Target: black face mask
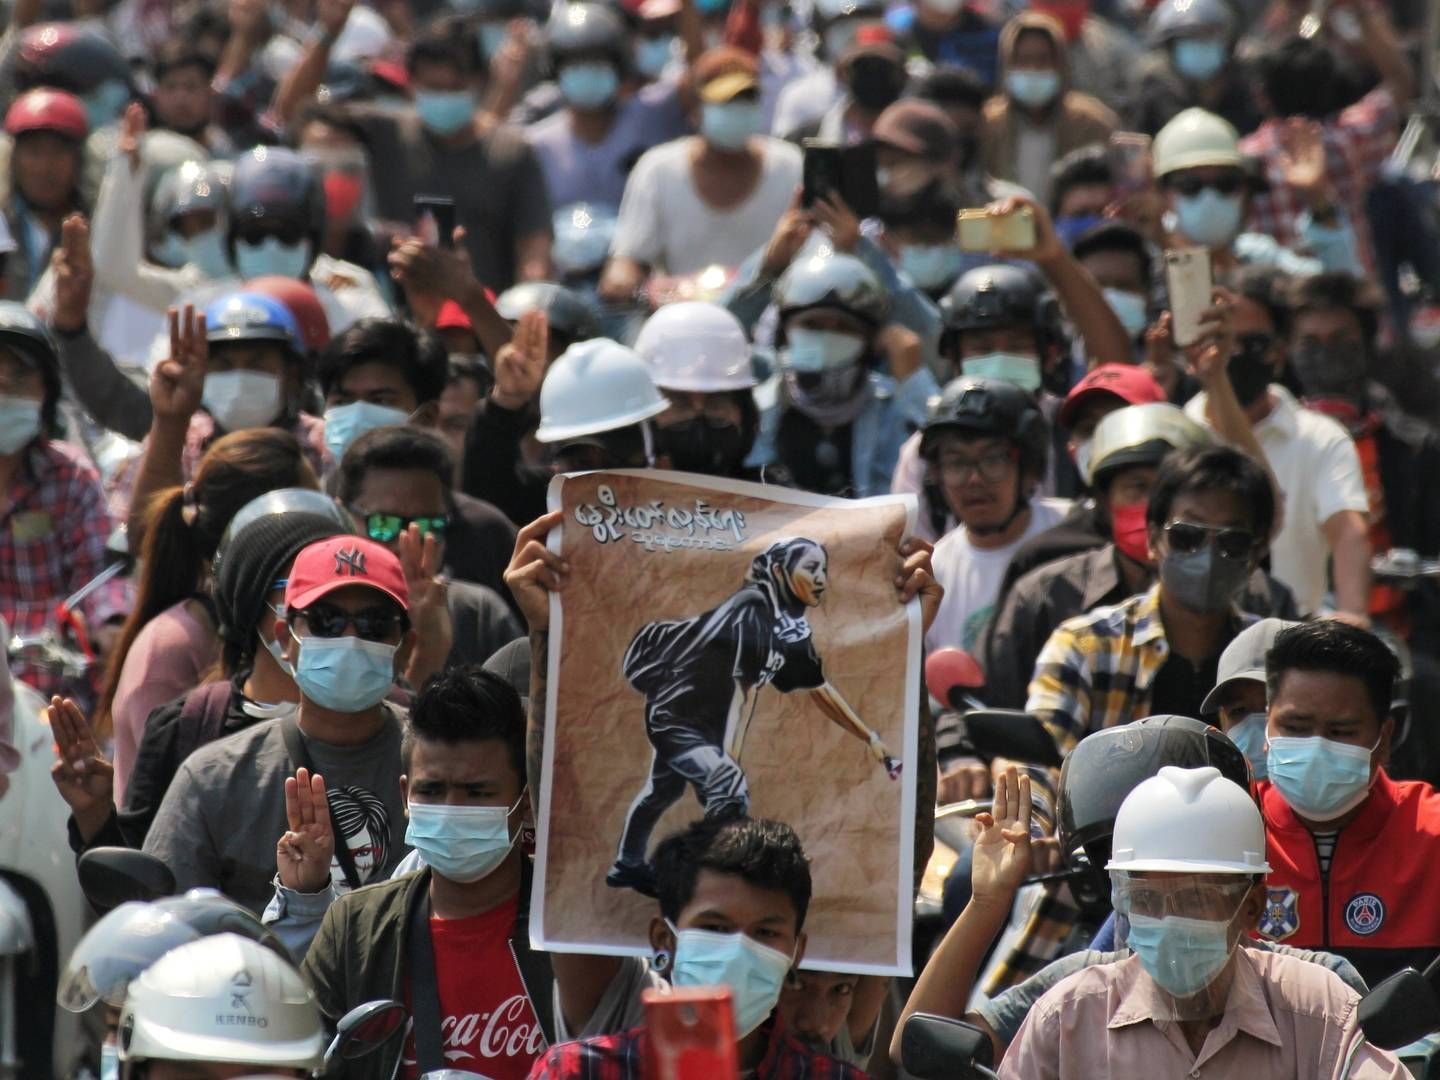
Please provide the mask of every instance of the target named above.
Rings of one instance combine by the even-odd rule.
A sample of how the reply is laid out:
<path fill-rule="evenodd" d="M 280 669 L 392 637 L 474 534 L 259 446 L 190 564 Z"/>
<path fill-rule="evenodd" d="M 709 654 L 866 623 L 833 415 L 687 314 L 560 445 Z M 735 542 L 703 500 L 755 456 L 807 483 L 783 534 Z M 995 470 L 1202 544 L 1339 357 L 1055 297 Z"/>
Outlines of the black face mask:
<path fill-rule="evenodd" d="M 859 57 L 851 63 L 848 78 L 849 90 L 856 103 L 866 110 L 879 113 L 897 100 L 903 90 L 906 78 L 905 69 L 879 57 Z"/>
<path fill-rule="evenodd" d="M 657 445 L 659 454 L 668 456 L 672 467 L 676 470 L 725 477 L 736 477 L 740 472 L 749 448 L 740 425 L 715 420 L 704 416 L 696 416 L 680 423 L 656 428 Z"/>
<path fill-rule="evenodd" d="M 1270 355 L 1274 340 L 1269 334 L 1249 334 L 1239 337 L 1236 351 L 1227 362 L 1227 374 L 1241 407 L 1248 407 L 1257 401 L 1265 392 L 1274 375 L 1274 367 Z"/>
<path fill-rule="evenodd" d="M 1295 350 L 1291 357 L 1295 372 L 1306 397 L 1358 399 L 1363 388 L 1365 360 L 1363 348 L 1351 345 L 1310 343 Z"/>

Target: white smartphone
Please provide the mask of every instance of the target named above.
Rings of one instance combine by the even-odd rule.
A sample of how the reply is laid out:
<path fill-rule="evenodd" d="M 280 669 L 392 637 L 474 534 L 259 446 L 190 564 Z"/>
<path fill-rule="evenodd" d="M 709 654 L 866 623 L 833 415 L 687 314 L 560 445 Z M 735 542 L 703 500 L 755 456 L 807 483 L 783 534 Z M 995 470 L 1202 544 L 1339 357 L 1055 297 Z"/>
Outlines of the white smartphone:
<path fill-rule="evenodd" d="M 1177 346 L 1186 347 L 1195 343 L 1201 335 L 1200 316 L 1211 306 L 1213 289 L 1208 249 L 1199 247 L 1165 251 L 1165 266 L 1172 321 L 1172 337 Z"/>

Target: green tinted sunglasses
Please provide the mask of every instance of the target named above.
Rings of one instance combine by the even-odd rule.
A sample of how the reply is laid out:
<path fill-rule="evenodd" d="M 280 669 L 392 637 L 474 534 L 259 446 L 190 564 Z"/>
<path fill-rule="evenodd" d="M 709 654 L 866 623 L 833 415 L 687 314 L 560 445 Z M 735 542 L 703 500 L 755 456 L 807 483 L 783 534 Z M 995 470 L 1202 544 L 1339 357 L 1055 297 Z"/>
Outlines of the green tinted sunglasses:
<path fill-rule="evenodd" d="M 366 533 L 370 539 L 380 543 L 391 543 L 412 524 L 418 525 L 423 536 L 433 535 L 442 540 L 450 522 L 449 515 L 410 517 L 380 512 L 368 513 L 352 510 L 354 514 L 364 522 Z"/>

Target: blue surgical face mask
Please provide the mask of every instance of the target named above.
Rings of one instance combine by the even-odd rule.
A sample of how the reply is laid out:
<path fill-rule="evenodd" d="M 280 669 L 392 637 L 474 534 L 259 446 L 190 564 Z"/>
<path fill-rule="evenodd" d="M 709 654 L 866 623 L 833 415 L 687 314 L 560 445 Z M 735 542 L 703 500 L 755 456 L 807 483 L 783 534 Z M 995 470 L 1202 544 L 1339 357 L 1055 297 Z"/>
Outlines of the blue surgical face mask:
<path fill-rule="evenodd" d="M 1205 82 L 1215 76 L 1224 65 L 1227 52 L 1225 42 L 1219 39 L 1205 38 L 1201 39 L 1181 39 L 1174 42 L 1172 55 L 1175 69 L 1183 77 L 1194 82 Z"/>
<path fill-rule="evenodd" d="M 349 404 L 329 407 L 324 413 L 325 428 L 324 437 L 326 446 L 335 462 L 339 463 L 352 443 L 363 434 L 378 427 L 407 423 L 409 415 L 402 410 L 362 401 L 357 401 Z"/>
<path fill-rule="evenodd" d="M 1094 214 L 1085 215 L 1067 215 L 1055 219 L 1054 226 L 1058 235 L 1067 248 L 1073 249 L 1078 240 L 1092 229 L 1107 221 L 1103 216 Z"/>
<path fill-rule="evenodd" d="M 1148 323 L 1148 304 L 1144 296 L 1128 291 L 1111 288 L 1103 288 L 1103 295 L 1130 337 L 1135 340 L 1143 333 Z"/>
<path fill-rule="evenodd" d="M 899 257 L 899 267 L 920 289 L 930 292 L 935 292 L 949 285 L 959 274 L 964 261 L 964 253 L 952 244 L 917 244 L 901 246 Z"/>
<path fill-rule="evenodd" d="M 784 980 L 793 963 L 793 957 L 762 945 L 743 933 L 726 934 L 694 929 L 678 931 L 672 926 L 676 944 L 670 979 L 672 986 L 727 986 L 731 989 L 735 1018 L 735 1036 L 742 1039 L 759 1027 L 769 1016 L 778 1001 Z"/>
<path fill-rule="evenodd" d="M 782 365 L 792 371 L 805 374 L 845 368 L 857 363 L 865 351 L 865 341 L 853 335 L 834 331 L 821 331 L 795 327 L 786 332 L 787 344 L 781 355 Z"/>
<path fill-rule="evenodd" d="M 567 103 L 576 108 L 593 110 L 601 108 L 614 101 L 619 88 L 619 76 L 611 64 L 603 62 L 567 63 L 560 69 L 557 82 L 562 95 Z"/>
<path fill-rule="evenodd" d="M 1373 747 L 1355 746 L 1316 736 L 1304 737 L 1271 736 L 1268 741 L 1267 766 L 1270 779 L 1293 810 L 1303 818 L 1320 823 L 1331 821 L 1344 815 L 1364 801 L 1371 787 Z"/>
<path fill-rule="evenodd" d="M 484 878 L 503 862 L 514 845 L 516 837 L 510 836 L 509 817 L 521 803 L 518 799 L 508 810 L 501 806 L 457 806 L 410 801 L 408 805 L 408 821 L 405 839 L 434 871 L 452 881 L 467 884 Z"/>
<path fill-rule="evenodd" d="M 732 101 L 723 103 L 704 103 L 702 107 L 700 133 L 706 141 L 718 150 L 737 151 L 745 148 L 750 137 L 759 134 L 762 128 L 763 116 L 759 102 Z"/>
<path fill-rule="evenodd" d="M 230 277 L 235 273 L 225 249 L 223 235 L 219 229 L 210 229 L 181 241 L 181 249 L 184 255 L 184 264 L 194 265 L 206 278 L 217 279 Z"/>
<path fill-rule="evenodd" d="M 417 91 L 415 95 L 415 107 L 421 123 L 428 129 L 442 136 L 454 135 L 472 121 L 476 106 L 473 94 L 467 90 L 454 91 Z"/>
<path fill-rule="evenodd" d="M 652 80 L 658 78 L 674 57 L 674 46 L 676 39 L 673 34 L 659 37 L 642 38 L 637 42 L 634 52 L 635 65 L 639 72 L 647 78 Z"/>
<path fill-rule="evenodd" d="M 1266 731 L 1267 715 L 1264 711 L 1248 714 L 1240 721 L 1229 729 L 1226 734 L 1245 756 L 1250 767 L 1253 780 L 1260 781 L 1268 776 L 1266 745 Z"/>
<path fill-rule="evenodd" d="M 241 278 L 247 280 L 264 276 L 281 276 L 302 280 L 312 261 L 312 257 L 309 243 L 304 241 L 297 244 L 286 244 L 274 236 L 267 236 L 257 244 L 251 244 L 237 238 L 235 245 L 235 268 Z"/>
<path fill-rule="evenodd" d="M 399 646 L 348 636 L 331 638 L 297 637 L 299 647 L 295 667 L 295 680 L 303 695 L 321 706 L 338 712 L 357 713 L 370 709 L 382 701 L 394 682 L 395 655 Z"/>
<path fill-rule="evenodd" d="M 1127 945 L 1138 957 L 1145 970 L 1160 987 L 1177 999 L 1192 997 L 1209 985 L 1224 968 L 1233 950 L 1229 922 L 1173 916 L 1160 918 L 1131 914 L 1128 918 Z"/>
<path fill-rule="evenodd" d="M 268 426 L 278 418 L 283 408 L 283 387 L 279 378 L 267 372 L 250 370 L 213 372 L 205 377 L 202 393 L 202 405 L 226 433 Z"/>
<path fill-rule="evenodd" d="M 1059 72 L 1052 70 L 1015 69 L 1008 72 L 1005 78 L 1006 88 L 1011 96 L 1022 105 L 1035 110 L 1048 105 L 1054 100 L 1059 91 L 1060 83 Z"/>
<path fill-rule="evenodd" d="M 480 50 L 487 61 L 493 59 L 503 46 L 508 37 L 509 30 L 507 24 L 503 22 L 481 22 L 477 30 L 477 40 Z"/>
<path fill-rule="evenodd" d="M 187 258 L 184 239 L 174 232 L 168 232 L 155 243 L 152 254 L 157 263 L 173 269 L 178 269 L 185 265 Z"/>
<path fill-rule="evenodd" d="M 1218 249 L 1227 247 L 1239 233 L 1242 222 L 1242 203 L 1240 195 L 1223 195 L 1212 188 L 1205 188 L 1193 196 L 1178 196 L 1175 204 L 1179 230 L 1192 241 L 1207 248 Z"/>
<path fill-rule="evenodd" d="M 1042 377 L 1039 361 L 1035 357 L 1003 352 L 995 352 L 962 360 L 962 373 L 968 376 L 998 379 L 1009 382 L 1032 394 L 1041 387 Z"/>
<path fill-rule="evenodd" d="M 120 1063 L 118 1053 L 118 1045 L 112 1041 L 108 1041 L 101 1046 L 99 1080 L 120 1080 Z"/>
<path fill-rule="evenodd" d="M 108 80 L 93 89 L 81 99 L 85 108 L 89 131 L 93 132 L 114 122 L 130 99 L 130 90 L 124 82 L 117 80 Z"/>

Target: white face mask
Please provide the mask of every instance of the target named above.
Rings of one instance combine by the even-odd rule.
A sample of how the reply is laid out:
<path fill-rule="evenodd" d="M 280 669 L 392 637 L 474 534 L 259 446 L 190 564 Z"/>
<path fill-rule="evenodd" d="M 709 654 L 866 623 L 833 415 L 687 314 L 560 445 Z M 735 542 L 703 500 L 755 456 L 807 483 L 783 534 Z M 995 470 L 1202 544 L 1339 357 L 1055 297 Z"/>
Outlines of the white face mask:
<path fill-rule="evenodd" d="M 282 392 L 281 381 L 277 376 L 264 372 L 245 370 L 212 373 L 206 376 L 202 397 L 202 405 L 224 431 L 229 432 L 269 426 L 280 414 L 282 407 Z"/>

